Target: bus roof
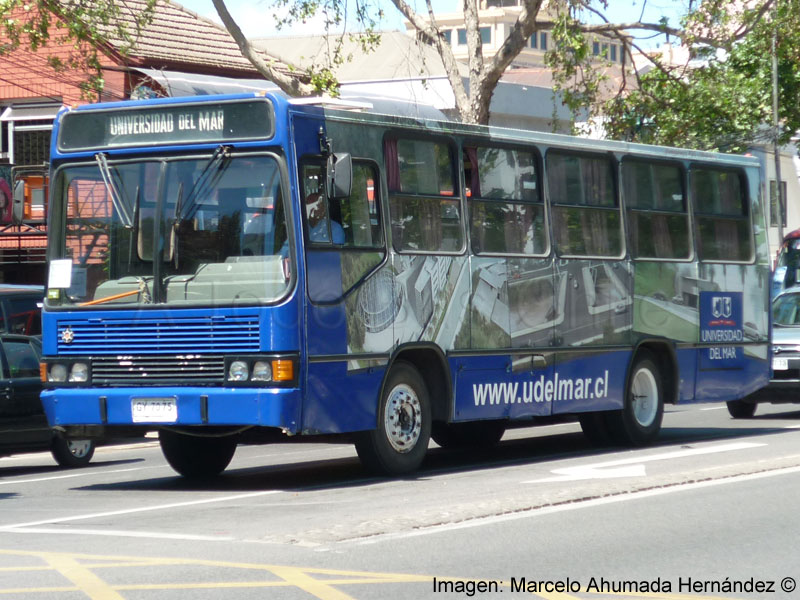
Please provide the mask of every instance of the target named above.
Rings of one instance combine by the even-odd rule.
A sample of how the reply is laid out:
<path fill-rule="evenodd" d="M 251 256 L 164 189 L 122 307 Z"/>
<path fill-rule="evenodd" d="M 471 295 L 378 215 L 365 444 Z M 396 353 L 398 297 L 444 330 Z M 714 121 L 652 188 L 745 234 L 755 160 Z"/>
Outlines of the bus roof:
<path fill-rule="evenodd" d="M 374 102 L 367 95 L 356 102 L 340 101 L 328 98 L 290 99 L 281 93 L 267 92 L 246 93 L 124 101 L 90 104 L 62 110 L 56 118 L 52 139 L 51 156 L 56 159 L 78 154 L 91 155 L 100 150 L 119 151 L 152 150 L 153 143 L 144 139 L 138 142 L 131 140 L 118 144 L 100 144 L 71 147 L 61 142 L 64 122 L 71 115 L 97 113 L 104 111 L 118 113 L 122 111 L 134 114 L 138 112 L 176 111 L 188 106 L 204 107 L 261 101 L 269 101 L 278 115 L 288 111 L 295 113 L 315 113 L 329 120 L 369 123 L 394 129 L 410 128 L 445 135 L 484 137 L 503 142 L 566 147 L 577 150 L 631 153 L 675 160 L 694 160 L 723 163 L 733 166 L 759 167 L 756 157 L 627 142 L 593 139 L 567 135 L 502 127 L 467 124 L 446 119 L 443 113 L 432 111 L 426 116 L 401 116 L 410 112 L 401 110 L 404 101 Z M 169 140 L 171 144 L 163 143 L 164 150 L 185 148 L 189 145 L 199 147 L 211 147 L 231 141 L 213 138 L 202 139 L 194 138 L 178 139 L 174 137 Z M 234 136 L 234 142 L 263 141 L 268 138 L 265 129 L 250 135 Z M 792 233 L 800 237 L 800 230 Z"/>

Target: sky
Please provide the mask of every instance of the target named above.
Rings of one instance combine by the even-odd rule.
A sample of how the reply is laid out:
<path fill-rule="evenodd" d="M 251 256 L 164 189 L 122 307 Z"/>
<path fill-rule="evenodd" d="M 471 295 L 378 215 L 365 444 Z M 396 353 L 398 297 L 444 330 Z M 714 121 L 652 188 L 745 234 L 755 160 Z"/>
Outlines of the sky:
<path fill-rule="evenodd" d="M 276 30 L 270 0 L 226 0 L 228 9 L 247 37 L 254 38 L 281 35 L 319 33 L 323 31 L 321 22 L 298 25 L 290 29 Z M 644 4 L 646 20 L 658 21 L 661 15 L 669 15 L 671 24 L 677 25 L 677 16 L 685 6 L 685 0 L 610 0 L 606 13 L 611 20 L 619 22 L 637 20 Z M 172 0 L 201 15 L 218 23 L 221 23 L 211 0 Z M 379 29 L 384 30 L 404 30 L 403 19 L 399 12 L 390 4 L 389 0 L 384 0 L 386 5 L 386 16 Z M 437 12 L 455 12 L 460 10 L 461 2 L 457 0 L 433 0 L 434 7 Z M 645 47 L 658 45 L 661 40 L 654 40 L 651 42 L 643 41 Z M 416 4 L 426 13 L 423 0 L 416 0 Z M 410 0 L 410 4 L 415 5 L 415 0 Z"/>

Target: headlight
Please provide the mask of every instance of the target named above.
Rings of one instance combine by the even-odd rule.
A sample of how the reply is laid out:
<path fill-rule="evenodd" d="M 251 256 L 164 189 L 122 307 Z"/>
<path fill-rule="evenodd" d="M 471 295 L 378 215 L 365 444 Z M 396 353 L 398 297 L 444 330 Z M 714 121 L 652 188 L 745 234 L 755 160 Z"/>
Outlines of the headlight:
<path fill-rule="evenodd" d="M 69 377 L 69 382 L 84 382 L 88 381 L 88 377 L 89 371 L 87 364 L 78 362 L 73 364 L 70 370 Z"/>
<path fill-rule="evenodd" d="M 272 369 L 270 363 L 265 361 L 256 361 L 253 366 L 253 370 L 251 379 L 254 381 L 272 381 Z"/>
<path fill-rule="evenodd" d="M 247 362 L 239 360 L 231 362 L 228 373 L 228 378 L 232 381 L 247 381 L 249 376 L 249 370 Z"/>
<path fill-rule="evenodd" d="M 50 366 L 50 367 L 48 380 L 52 382 L 65 382 L 67 379 L 67 367 L 63 364 L 54 364 Z"/>

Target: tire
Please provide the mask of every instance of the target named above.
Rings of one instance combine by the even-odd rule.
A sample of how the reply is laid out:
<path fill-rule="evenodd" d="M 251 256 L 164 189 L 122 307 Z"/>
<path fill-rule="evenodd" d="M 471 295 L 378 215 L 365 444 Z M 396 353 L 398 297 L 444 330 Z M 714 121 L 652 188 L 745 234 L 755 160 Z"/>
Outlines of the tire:
<path fill-rule="evenodd" d="M 210 478 L 219 475 L 228 466 L 234 455 L 237 444 L 237 437 L 232 435 L 221 437 L 203 437 L 184 434 L 168 430 L 159 430 L 159 442 L 164 456 L 172 468 L 182 476 L 192 479 Z"/>
<path fill-rule="evenodd" d="M 742 399 L 731 401 L 726 402 L 728 411 L 731 417 L 735 419 L 748 419 L 754 417 L 757 407 L 757 403 L 753 402 L 748 402 Z"/>
<path fill-rule="evenodd" d="M 633 446 L 644 446 L 650 444 L 659 434 L 663 417 L 664 402 L 661 375 L 653 355 L 646 351 L 640 351 L 629 376 L 623 410 L 606 413 L 612 442 Z"/>
<path fill-rule="evenodd" d="M 55 436 L 52 441 L 50 450 L 52 455 L 58 464 L 63 467 L 70 468 L 82 467 L 88 465 L 92 458 L 95 450 L 95 443 L 91 440 L 80 440 L 66 439 L 61 437 Z"/>
<path fill-rule="evenodd" d="M 462 423 L 449 423 L 437 422 L 433 424 L 431 438 L 440 446 L 444 448 L 488 448 L 497 444 L 505 433 L 507 426 L 506 422 L 502 420 L 491 420 Z"/>
<path fill-rule="evenodd" d="M 420 374 L 409 362 L 397 361 L 392 367 L 386 379 L 378 407 L 377 429 L 361 433 L 355 440 L 356 451 L 364 467 L 376 474 L 396 476 L 413 472 L 420 466 L 426 454 L 431 432 L 431 409 L 427 388 Z"/>

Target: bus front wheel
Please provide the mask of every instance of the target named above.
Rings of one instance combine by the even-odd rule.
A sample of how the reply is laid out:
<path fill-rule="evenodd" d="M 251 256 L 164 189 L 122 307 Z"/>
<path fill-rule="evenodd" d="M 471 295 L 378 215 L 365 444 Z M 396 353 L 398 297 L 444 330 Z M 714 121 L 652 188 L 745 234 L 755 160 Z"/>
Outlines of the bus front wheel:
<path fill-rule="evenodd" d="M 378 408 L 377 428 L 362 433 L 356 438 L 355 447 L 362 464 L 369 470 L 375 473 L 392 476 L 407 474 L 417 469 L 425 457 L 431 433 L 431 413 L 430 402 L 426 385 L 416 368 L 406 361 L 397 361 L 392 367 L 387 378 Z"/>
<path fill-rule="evenodd" d="M 653 354 L 641 350 L 630 374 L 623 409 L 608 414 L 608 423 L 613 441 L 626 445 L 643 446 L 652 442 L 660 432 L 664 409 L 661 375 Z"/>
<path fill-rule="evenodd" d="M 217 476 L 228 466 L 236 450 L 237 441 L 235 436 L 213 437 L 204 437 L 189 435 L 168 430 L 160 430 L 159 435 L 159 442 L 164 456 L 172 468 L 181 475 L 187 478 L 203 478 Z"/>
<path fill-rule="evenodd" d="M 70 468 L 81 467 L 89 464 L 93 456 L 95 448 L 94 442 L 90 440 L 77 440 L 67 439 L 56 436 L 52 439 L 50 451 L 53 457 L 60 466 Z"/>

